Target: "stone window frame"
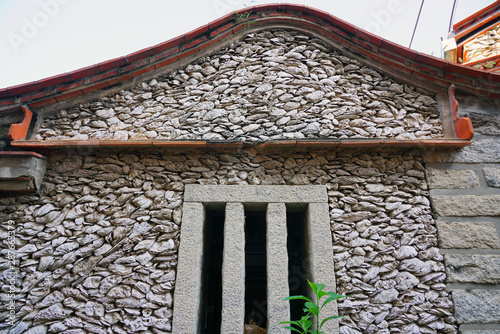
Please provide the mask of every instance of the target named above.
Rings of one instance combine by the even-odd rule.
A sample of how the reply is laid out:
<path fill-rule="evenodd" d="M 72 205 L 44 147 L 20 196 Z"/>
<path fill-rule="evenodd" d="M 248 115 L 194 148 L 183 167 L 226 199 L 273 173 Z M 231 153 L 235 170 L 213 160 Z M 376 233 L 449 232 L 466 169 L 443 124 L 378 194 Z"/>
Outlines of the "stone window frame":
<path fill-rule="evenodd" d="M 202 307 L 201 303 L 205 213 L 206 206 L 225 206 L 224 240 L 222 278 L 222 296 L 221 333 L 244 333 L 245 256 L 244 207 L 260 206 L 266 208 L 267 297 L 268 333 L 290 333 L 278 322 L 290 319 L 289 302 L 281 300 L 289 295 L 288 278 L 288 261 L 283 261 L 287 256 L 286 206 L 301 205 L 306 207 L 305 263 L 310 281 L 324 283 L 327 291 L 336 291 L 331 230 L 327 189 L 324 185 L 295 186 L 291 185 L 207 185 L 187 184 L 185 188 L 176 281 L 174 294 L 173 325 L 173 333 L 200 333 Z M 338 322 L 327 322 L 323 328 L 326 333 L 338 333 Z M 337 303 L 331 303 L 325 307 L 324 312 L 328 316 L 337 314 Z"/>

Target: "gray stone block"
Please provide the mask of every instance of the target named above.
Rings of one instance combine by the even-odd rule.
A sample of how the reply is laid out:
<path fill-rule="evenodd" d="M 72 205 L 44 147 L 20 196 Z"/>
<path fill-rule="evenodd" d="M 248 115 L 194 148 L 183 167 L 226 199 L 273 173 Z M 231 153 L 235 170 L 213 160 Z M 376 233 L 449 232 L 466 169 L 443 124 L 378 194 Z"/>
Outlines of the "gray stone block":
<path fill-rule="evenodd" d="M 196 333 L 200 330 L 198 321 L 197 320 L 201 311 L 201 300 L 200 302 L 202 275 L 201 271 L 202 265 L 203 243 L 203 232 L 205 219 L 203 205 L 200 203 L 184 203 L 183 210 L 184 212 L 181 236 L 182 240 L 179 251 L 179 263 L 177 269 L 177 278 L 175 288 L 174 300 L 191 302 L 180 302 L 175 304 L 175 310 L 173 318 L 173 330 L 177 333 Z"/>
<path fill-rule="evenodd" d="M 424 153 L 424 162 L 446 162 L 469 163 L 491 163 L 500 162 L 500 141 L 489 139 L 478 139 L 473 141 L 471 145 L 458 150 L 429 150 Z"/>
<path fill-rule="evenodd" d="M 449 283 L 479 283 L 496 284 L 500 283 L 500 255 L 489 255 L 467 254 L 446 254 L 445 257 L 447 279 Z"/>
<path fill-rule="evenodd" d="M 452 291 L 452 296 L 455 306 L 455 316 L 459 324 L 476 323 L 481 323 L 485 324 L 492 323 L 500 323 L 500 290 L 473 290 L 469 291 L 463 290 Z"/>
<path fill-rule="evenodd" d="M 441 248 L 454 248 L 459 249 L 482 248 L 491 248 L 500 249 L 500 240 L 494 223 L 488 222 L 447 222 L 437 221 L 438 235 Z"/>
<path fill-rule="evenodd" d="M 500 195 L 460 195 L 456 196 L 442 195 L 431 195 L 431 200 L 434 211 L 441 216 L 496 216 L 500 215 Z"/>
<path fill-rule="evenodd" d="M 310 203 L 307 218 L 307 237 L 310 241 L 308 243 L 306 252 L 309 258 L 311 271 L 311 278 L 313 282 L 325 284 L 325 291 L 336 291 L 336 283 L 335 279 L 333 254 L 331 246 L 332 244 L 332 235 L 330 230 L 329 217 L 329 208 L 327 203 Z M 338 333 L 339 329 L 338 325 L 338 321 L 328 321 L 322 329 L 326 333 Z M 338 314 L 337 304 L 335 301 L 325 306 L 322 312 L 330 316 Z"/>
<path fill-rule="evenodd" d="M 266 243 L 267 259 L 267 290 L 268 332 L 273 333 L 281 334 L 290 333 L 278 322 L 290 319 L 289 302 L 282 299 L 289 296 L 288 269 L 288 262 L 283 260 L 288 258 L 287 249 L 287 232 L 286 207 L 284 203 L 270 203 L 267 208 L 267 239 Z"/>
<path fill-rule="evenodd" d="M 476 110 L 469 113 L 469 116 L 472 122 L 475 133 L 492 136 L 500 136 L 500 119 L 499 115 L 495 111 L 489 110 Z"/>
<path fill-rule="evenodd" d="M 267 203 L 271 202 L 280 203 L 308 203 L 319 202 L 326 203 L 328 200 L 326 187 L 321 185 L 301 186 L 273 186 L 233 185 L 229 186 L 223 185 L 200 185 L 188 184 L 186 187 L 186 192 L 184 200 L 188 202 L 230 202 L 253 203 Z"/>
<path fill-rule="evenodd" d="M 426 171 L 429 183 L 431 189 L 435 188 L 442 189 L 463 189 L 475 187 L 479 186 L 479 179 L 475 171 L 471 170 L 451 170 L 431 169 L 427 169 Z"/>
<path fill-rule="evenodd" d="M 460 329 L 459 334 L 500 334 L 500 329 L 494 330 L 483 329 L 471 330 L 464 330 Z"/>
<path fill-rule="evenodd" d="M 490 187 L 495 187 L 500 188 L 500 168 L 483 168 L 483 172 L 486 180 L 487 185 Z"/>
<path fill-rule="evenodd" d="M 245 316 L 245 217 L 243 204 L 239 203 L 228 203 L 226 206 L 226 212 L 224 226 L 224 236 L 222 278 L 222 284 L 223 288 L 222 297 L 221 333 L 243 333 Z"/>

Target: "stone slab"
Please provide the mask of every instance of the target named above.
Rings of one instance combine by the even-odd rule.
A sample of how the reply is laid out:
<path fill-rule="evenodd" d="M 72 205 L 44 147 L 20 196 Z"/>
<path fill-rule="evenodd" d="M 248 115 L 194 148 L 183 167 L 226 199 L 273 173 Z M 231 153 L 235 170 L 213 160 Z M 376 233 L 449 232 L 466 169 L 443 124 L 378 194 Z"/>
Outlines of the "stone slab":
<path fill-rule="evenodd" d="M 224 229 L 223 263 L 222 268 L 222 288 L 223 286 L 222 298 L 221 333 L 243 333 L 245 316 L 245 217 L 243 203 L 227 203 L 226 210 Z"/>
<path fill-rule="evenodd" d="M 332 291 L 336 292 L 336 283 L 335 279 L 333 254 L 331 246 L 332 244 L 332 235 L 330 230 L 329 215 L 329 207 L 327 203 L 310 203 L 307 218 L 307 235 L 309 239 L 306 241 L 307 247 L 306 253 L 310 260 L 311 274 L 312 282 L 326 284 L 325 291 Z M 333 321 L 326 322 L 322 330 L 325 333 L 338 333 L 339 329 L 338 321 Z M 338 308 L 335 300 L 324 307 L 323 314 L 334 315 L 338 315 Z"/>
<path fill-rule="evenodd" d="M 483 173 L 485 177 L 486 182 L 489 187 L 493 187 L 500 188 L 500 168 L 483 168 Z"/>
<path fill-rule="evenodd" d="M 448 216 L 452 217 L 459 216 L 463 217 L 470 216 L 500 216 L 500 195 L 459 195 L 455 196 L 449 195 L 431 195 L 431 200 L 434 211 L 441 216 Z"/>
<path fill-rule="evenodd" d="M 198 333 L 200 329 L 198 320 L 201 309 L 201 303 L 200 299 L 202 282 L 203 240 L 203 232 L 205 219 L 203 205 L 200 203 L 184 203 L 183 208 L 183 220 L 181 232 L 181 241 L 179 251 L 179 258 L 174 296 L 174 301 L 191 301 L 189 302 L 178 302 L 174 304 L 173 325 L 173 331 L 176 333 Z"/>
<path fill-rule="evenodd" d="M 500 334 L 500 329 L 496 330 L 486 330 L 482 329 L 474 330 L 464 330 L 460 329 L 459 334 Z"/>
<path fill-rule="evenodd" d="M 288 258 L 287 249 L 287 232 L 286 207 L 284 203 L 270 203 L 267 208 L 267 219 L 266 223 L 267 231 L 266 235 L 267 269 L 267 289 L 268 333 L 285 334 L 290 332 L 284 329 L 283 325 L 278 324 L 282 321 L 290 319 L 290 315 L 289 302 L 282 299 L 289 296 L 288 269 L 288 262 L 283 260 Z"/>
<path fill-rule="evenodd" d="M 464 189 L 471 188 L 479 186 L 479 178 L 474 170 L 454 170 L 450 169 L 446 170 L 438 169 L 427 169 L 426 172 L 428 178 L 429 184 L 430 189 Z"/>
<path fill-rule="evenodd" d="M 31 193 L 40 191 L 47 164 L 45 157 L 38 155 L 33 155 L 28 152 L 24 155 L 2 154 L 0 158 L 0 193 L 17 192 Z"/>
<path fill-rule="evenodd" d="M 424 161 L 428 163 L 431 162 L 439 162 L 472 163 L 491 163 L 500 162 L 500 141 L 491 139 L 477 139 L 472 142 L 472 144 L 461 149 L 453 150 L 429 150 L 424 153 Z"/>
<path fill-rule="evenodd" d="M 188 202 L 201 202 L 205 203 L 212 202 L 216 202 L 265 203 L 327 203 L 328 199 L 326 187 L 321 185 L 301 186 L 291 186 L 287 185 L 283 186 L 276 185 L 270 186 L 256 185 L 258 186 L 246 185 L 221 185 L 192 185 L 186 185 L 186 191 L 184 200 Z"/>
<path fill-rule="evenodd" d="M 468 324 L 479 323 L 485 324 L 492 323 L 500 323 L 500 290 L 472 290 L 468 291 L 464 290 L 456 290 L 452 292 L 452 296 L 455 306 L 455 316 L 459 324 L 463 324 L 470 323 Z"/>
<path fill-rule="evenodd" d="M 500 283 L 500 255 L 489 255 L 467 254 L 445 254 L 445 259 L 447 279 L 447 283 L 473 283 L 496 284 Z"/>
<path fill-rule="evenodd" d="M 488 248 L 500 249 L 500 239 L 495 224 L 488 222 L 449 222 L 437 221 L 438 236 L 440 243 L 440 247 L 446 249 L 453 248 L 457 249 Z"/>

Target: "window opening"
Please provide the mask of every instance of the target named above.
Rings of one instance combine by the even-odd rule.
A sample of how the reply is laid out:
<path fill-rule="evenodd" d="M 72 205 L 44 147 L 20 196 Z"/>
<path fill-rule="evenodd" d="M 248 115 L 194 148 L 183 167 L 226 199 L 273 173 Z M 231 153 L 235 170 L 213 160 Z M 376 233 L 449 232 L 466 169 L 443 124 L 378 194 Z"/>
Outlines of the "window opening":
<path fill-rule="evenodd" d="M 289 295 L 308 295 L 307 283 L 308 273 L 308 268 L 305 255 L 305 240 L 304 236 L 306 233 L 306 208 L 299 209 L 287 207 L 286 222 L 287 220 L 287 242 L 288 264 L 288 273 Z M 303 301 L 299 300 L 290 300 L 290 309 L 291 319 L 299 319 L 303 314 Z"/>
<path fill-rule="evenodd" d="M 203 288 L 202 292 L 203 304 L 203 319 L 204 329 L 203 333 L 208 334 L 213 334 L 220 333 L 221 321 L 222 299 L 222 267 L 223 245 L 223 234 L 225 215 L 224 209 L 219 210 L 206 210 L 204 241 L 203 281 Z"/>
<path fill-rule="evenodd" d="M 303 289 L 305 282 L 288 284 L 290 265 L 292 274 L 299 275 L 299 281 L 306 278 L 326 284 L 327 289 L 335 290 L 335 282 L 328 199 L 325 186 L 245 185 L 201 185 L 187 184 L 185 189 L 178 263 L 173 305 L 173 333 L 211 333 L 203 329 L 210 327 L 213 333 L 242 333 L 249 312 L 251 314 L 254 300 L 267 303 L 266 312 L 267 330 L 271 333 L 285 333 L 279 322 L 290 318 L 290 304 L 283 300 L 297 284 Z M 252 281 L 245 280 L 245 270 L 257 281 L 261 280 L 266 284 L 258 284 L 257 292 L 251 292 Z M 338 333 L 338 323 L 326 323 L 325 333 Z M 336 314 L 336 303 L 330 303 L 325 313 Z M 293 244 L 301 246 L 301 254 L 295 254 Z M 259 267 L 263 262 L 266 266 L 261 269 L 251 268 L 254 263 Z M 214 314 L 221 319 L 212 319 L 212 305 Z M 213 256 L 222 252 L 222 260 Z M 292 269 L 298 262 L 300 271 Z M 256 246 L 265 244 L 265 250 Z M 263 255 L 260 259 L 254 255 L 259 253 Z M 289 264 L 289 257 L 295 259 Z M 212 276 L 214 283 L 209 283 Z"/>
<path fill-rule="evenodd" d="M 267 281 L 266 258 L 266 211 L 251 211 L 245 210 L 245 320 L 247 324 L 253 324 L 267 329 Z"/>

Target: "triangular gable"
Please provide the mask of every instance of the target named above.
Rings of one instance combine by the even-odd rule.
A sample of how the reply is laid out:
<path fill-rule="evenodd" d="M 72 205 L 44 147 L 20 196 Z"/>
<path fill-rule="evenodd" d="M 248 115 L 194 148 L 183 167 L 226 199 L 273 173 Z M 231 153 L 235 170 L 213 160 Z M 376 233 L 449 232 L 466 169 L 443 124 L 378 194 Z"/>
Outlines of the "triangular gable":
<path fill-rule="evenodd" d="M 294 30 L 274 29 L 247 34 L 243 39 L 177 70 L 97 100 L 44 116 L 34 140 L 182 140 L 237 141 L 256 144 L 277 140 L 321 139 L 397 139 L 402 140 L 441 139 L 445 136 L 435 94 L 396 80 L 354 58 L 338 52 L 316 37 Z"/>

